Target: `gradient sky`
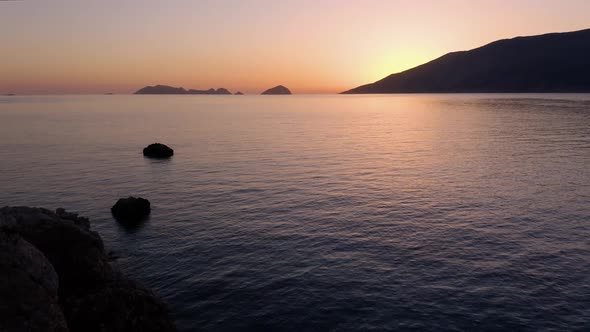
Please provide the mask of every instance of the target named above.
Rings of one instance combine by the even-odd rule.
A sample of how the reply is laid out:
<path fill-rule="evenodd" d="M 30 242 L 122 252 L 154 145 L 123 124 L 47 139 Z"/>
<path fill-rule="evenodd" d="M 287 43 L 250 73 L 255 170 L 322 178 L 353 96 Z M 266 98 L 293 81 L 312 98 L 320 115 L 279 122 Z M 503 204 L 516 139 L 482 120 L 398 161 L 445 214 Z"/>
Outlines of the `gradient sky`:
<path fill-rule="evenodd" d="M 344 0 L 283 1 L 277 0 L 194 0 L 190 1 L 136 0 L 98 1 L 24 0 L 20 1 L 0 1 L 0 93 L 36 94 L 55 93 L 130 93 L 146 85 L 163 84 L 201 89 L 223 87 L 248 93 L 256 93 L 278 84 L 284 84 L 295 93 L 326 93 L 339 92 L 415 66 L 451 51 L 471 49 L 501 38 L 590 28 L 590 0 L 485 0 L 429 0 L 348 1 Z"/>

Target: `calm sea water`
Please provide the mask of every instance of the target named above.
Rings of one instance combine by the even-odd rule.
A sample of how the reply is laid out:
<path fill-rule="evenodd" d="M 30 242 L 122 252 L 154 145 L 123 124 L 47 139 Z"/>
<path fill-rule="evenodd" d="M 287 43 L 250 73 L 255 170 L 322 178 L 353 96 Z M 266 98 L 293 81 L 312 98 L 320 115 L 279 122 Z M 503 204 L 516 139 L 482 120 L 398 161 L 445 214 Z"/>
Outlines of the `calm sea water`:
<path fill-rule="evenodd" d="M 28 205 L 52 208 L 63 207 L 89 217 L 109 248 L 121 255 L 117 262 L 121 269 L 154 289 L 170 303 L 180 330 L 230 331 L 463 330 L 508 330 L 553 331 L 590 330 L 590 95 L 554 95 L 244 96 L 76 96 L 0 97 L 0 205 Z M 109 210 L 118 198 L 136 194 L 152 201 L 152 216 L 140 229 L 124 230 L 112 218 Z M 152 142 L 163 142 L 175 148 L 175 156 L 169 161 L 144 160 L 140 149 Z"/>

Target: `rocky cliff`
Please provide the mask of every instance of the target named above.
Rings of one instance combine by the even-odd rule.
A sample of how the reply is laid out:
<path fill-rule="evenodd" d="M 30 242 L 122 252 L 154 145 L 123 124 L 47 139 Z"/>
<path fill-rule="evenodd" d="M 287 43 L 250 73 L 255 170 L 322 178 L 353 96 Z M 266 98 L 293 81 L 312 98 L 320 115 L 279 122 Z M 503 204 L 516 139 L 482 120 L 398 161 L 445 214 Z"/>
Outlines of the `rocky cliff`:
<path fill-rule="evenodd" d="M 45 209 L 25 207 L 5 207 L 0 209 L 0 300 L 0 331 L 6 332 L 19 331 L 87 331 L 91 332 L 122 331 L 176 331 L 166 304 L 149 290 L 121 274 L 110 263 L 101 238 L 97 233 L 91 230 L 89 220 L 61 209 L 54 212 Z"/>

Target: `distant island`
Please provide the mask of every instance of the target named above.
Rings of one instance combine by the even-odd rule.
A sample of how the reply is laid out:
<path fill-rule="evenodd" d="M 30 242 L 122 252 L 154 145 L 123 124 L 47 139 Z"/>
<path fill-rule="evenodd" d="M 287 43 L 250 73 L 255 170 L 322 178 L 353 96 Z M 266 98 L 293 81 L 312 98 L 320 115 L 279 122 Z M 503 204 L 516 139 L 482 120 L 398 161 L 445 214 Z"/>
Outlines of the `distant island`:
<path fill-rule="evenodd" d="M 183 87 L 175 87 L 164 85 L 157 85 L 153 86 L 147 86 L 138 90 L 133 94 L 164 95 L 232 95 L 232 93 L 225 88 L 221 88 L 215 89 L 211 88 L 207 90 L 184 89 Z M 261 95 L 291 95 L 291 91 L 283 85 L 279 85 L 264 91 Z M 237 95 L 243 95 L 243 93 L 239 91 L 234 94 Z"/>
<path fill-rule="evenodd" d="M 392 75 L 373 83 L 365 85 L 343 92 L 345 94 L 410 93 L 428 93 L 525 92 L 590 92 L 590 29 L 575 32 L 557 33 L 500 40 L 469 51 L 453 52 L 420 66 Z"/>
<path fill-rule="evenodd" d="M 289 89 L 282 85 L 278 85 L 278 86 L 271 88 L 263 92 L 262 91 L 262 95 L 291 95 L 291 93 Z"/>
<path fill-rule="evenodd" d="M 174 87 L 163 85 L 157 85 L 155 86 L 147 86 L 136 91 L 135 94 L 156 94 L 195 95 L 232 95 L 232 93 L 225 88 L 221 88 L 215 89 L 211 88 L 207 90 L 199 90 L 191 89 L 187 90 L 181 87 Z"/>

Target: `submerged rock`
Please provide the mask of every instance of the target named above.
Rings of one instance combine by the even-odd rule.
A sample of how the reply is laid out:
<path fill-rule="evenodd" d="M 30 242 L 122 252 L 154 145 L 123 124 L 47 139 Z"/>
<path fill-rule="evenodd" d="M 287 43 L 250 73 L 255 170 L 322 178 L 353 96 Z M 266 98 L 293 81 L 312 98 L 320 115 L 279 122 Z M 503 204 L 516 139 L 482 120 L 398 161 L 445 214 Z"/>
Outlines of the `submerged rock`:
<path fill-rule="evenodd" d="M 22 207 L 5 207 L 0 209 L 0 300 L 0 331 L 87 331 L 91 332 L 116 331 L 176 331 L 166 305 L 150 291 L 127 278 L 111 266 L 100 236 L 90 229 L 89 220 L 59 208 L 55 213 L 45 209 Z"/>
<path fill-rule="evenodd" d="M 157 158 L 161 159 L 165 158 L 169 158 L 174 155 L 174 150 L 164 144 L 158 143 L 153 143 L 143 149 L 143 155 L 150 158 Z"/>
<path fill-rule="evenodd" d="M 130 223 L 134 224 L 139 222 L 146 218 L 150 213 L 151 209 L 150 202 L 146 199 L 139 197 L 130 197 L 126 198 L 119 199 L 116 203 L 111 209 L 112 214 L 119 222 L 126 223 Z"/>

